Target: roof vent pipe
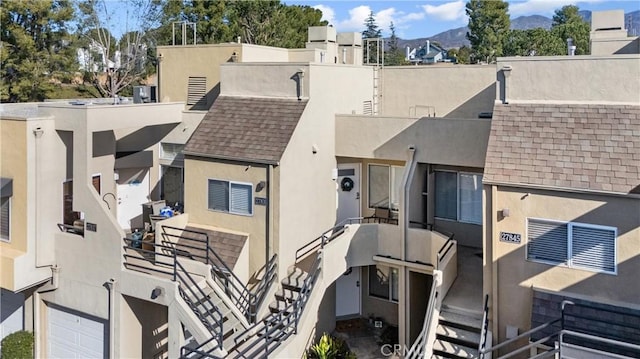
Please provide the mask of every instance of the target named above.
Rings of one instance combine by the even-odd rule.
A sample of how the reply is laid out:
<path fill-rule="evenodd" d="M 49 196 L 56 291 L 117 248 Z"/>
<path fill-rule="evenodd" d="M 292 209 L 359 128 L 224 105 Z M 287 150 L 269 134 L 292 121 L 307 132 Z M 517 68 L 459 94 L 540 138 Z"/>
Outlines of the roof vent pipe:
<path fill-rule="evenodd" d="M 568 38 L 567 41 L 567 46 L 568 56 L 575 56 L 576 47 L 573 43 L 573 39 L 572 38 Z"/>

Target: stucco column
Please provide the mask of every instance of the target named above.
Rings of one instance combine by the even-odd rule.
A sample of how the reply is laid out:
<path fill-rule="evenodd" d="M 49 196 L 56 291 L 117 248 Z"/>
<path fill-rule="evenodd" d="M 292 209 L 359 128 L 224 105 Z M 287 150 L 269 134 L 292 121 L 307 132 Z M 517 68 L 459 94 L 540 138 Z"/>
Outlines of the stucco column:
<path fill-rule="evenodd" d="M 169 358 L 180 358 L 180 353 L 181 343 L 184 342 L 184 334 L 183 336 L 181 321 L 176 308 L 176 305 L 171 305 L 174 303 L 170 303 L 168 306 L 168 353 L 167 353 Z"/>

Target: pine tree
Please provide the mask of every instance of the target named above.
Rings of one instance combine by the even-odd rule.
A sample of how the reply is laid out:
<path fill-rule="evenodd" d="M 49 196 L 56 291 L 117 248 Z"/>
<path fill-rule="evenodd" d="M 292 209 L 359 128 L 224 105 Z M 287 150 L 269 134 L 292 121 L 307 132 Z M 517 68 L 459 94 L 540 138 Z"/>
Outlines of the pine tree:
<path fill-rule="evenodd" d="M 370 39 L 375 39 L 381 37 L 381 31 L 378 26 L 375 17 L 374 13 L 371 11 L 364 24 L 365 26 L 365 30 L 362 34 L 363 40 Z M 378 49 L 383 45 L 382 43 L 378 44 L 374 41 L 368 41 L 368 45 L 366 41 L 365 43 L 366 47 L 364 55 L 364 62 L 374 64 L 380 62 Z"/>
<path fill-rule="evenodd" d="M 573 38 L 573 43 L 576 47 L 576 55 L 584 55 L 590 53 L 589 46 L 590 26 L 582 17 L 579 13 L 579 9 L 577 6 L 567 5 L 556 11 L 553 17 L 551 32 L 563 41 L 566 49 L 566 42 L 568 38 Z"/>
<path fill-rule="evenodd" d="M 489 63 L 494 61 L 496 57 L 503 55 L 503 44 L 510 30 L 510 21 L 508 13 L 508 3 L 501 0 L 493 0 L 489 1 L 481 0 L 470 0 L 466 5 L 466 13 L 469 18 L 469 31 L 466 36 L 471 43 L 472 53 L 472 61 L 475 62 L 485 61 Z"/>
<path fill-rule="evenodd" d="M 387 50 L 385 54 L 385 65 L 393 66 L 397 65 L 401 65 L 405 62 L 404 55 L 401 49 L 398 48 L 398 38 L 395 31 L 395 26 L 392 21 L 390 24 L 390 30 L 391 34 L 388 40 L 388 45 Z"/>
<path fill-rule="evenodd" d="M 0 101 L 7 102 L 41 101 L 50 96 L 52 92 L 56 90 L 55 82 L 68 82 L 73 76 L 77 65 L 75 61 L 75 52 L 71 45 L 71 38 L 67 27 L 73 16 L 73 5 L 67 0 L 3 0 L 0 7 L 0 60 L 3 64 L 0 68 Z"/>

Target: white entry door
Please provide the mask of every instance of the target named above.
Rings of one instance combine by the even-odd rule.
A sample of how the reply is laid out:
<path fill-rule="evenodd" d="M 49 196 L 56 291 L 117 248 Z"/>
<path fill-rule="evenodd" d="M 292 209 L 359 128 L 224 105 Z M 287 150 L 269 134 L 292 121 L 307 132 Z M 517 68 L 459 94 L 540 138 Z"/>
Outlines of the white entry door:
<path fill-rule="evenodd" d="M 149 169 L 123 169 L 119 170 L 119 177 L 117 187 L 117 198 L 118 196 L 117 214 L 118 222 L 123 229 L 139 228 L 143 226 L 142 213 L 142 204 L 149 202 L 149 194 L 150 190 L 149 183 Z"/>
<path fill-rule="evenodd" d="M 107 358 L 106 341 L 106 327 L 105 323 L 88 317 L 77 312 L 61 308 L 54 308 L 49 305 L 48 310 L 47 341 L 47 358 Z"/>
<path fill-rule="evenodd" d="M 340 317 L 356 315 L 360 315 L 360 304 L 361 290 L 360 285 L 361 281 L 360 276 L 360 267 L 352 267 L 344 274 L 336 280 L 336 317 Z"/>
<path fill-rule="evenodd" d="M 339 223 L 346 219 L 360 216 L 360 164 L 338 164 L 338 175 L 337 179 L 338 189 L 337 200 L 338 206 L 336 215 L 337 223 Z"/>

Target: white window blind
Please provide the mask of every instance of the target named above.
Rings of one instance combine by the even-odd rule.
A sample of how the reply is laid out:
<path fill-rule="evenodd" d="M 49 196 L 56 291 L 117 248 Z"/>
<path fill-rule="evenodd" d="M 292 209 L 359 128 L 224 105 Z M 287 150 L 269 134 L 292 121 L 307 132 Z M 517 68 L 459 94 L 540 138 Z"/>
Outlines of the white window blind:
<path fill-rule="evenodd" d="M 477 174 L 471 174 L 459 173 L 459 196 L 460 200 L 459 207 L 459 221 L 477 224 L 482 224 L 482 176 Z"/>
<path fill-rule="evenodd" d="M 616 252 L 615 250 L 617 233 L 616 228 L 578 223 L 563 223 L 534 219 L 528 219 L 528 228 L 527 259 L 532 260 L 566 265 L 572 267 L 586 269 L 601 272 L 616 273 Z"/>
<path fill-rule="evenodd" d="M 228 182 L 224 181 L 214 180 L 209 180 L 208 203 L 208 208 L 213 210 L 224 211 L 229 211 L 229 186 Z"/>
<path fill-rule="evenodd" d="M 527 253 L 528 259 L 556 263 L 566 263 L 568 256 L 568 245 L 567 241 L 568 229 L 566 224 L 539 220 L 529 219 L 528 224 L 528 234 Z"/>
<path fill-rule="evenodd" d="M 607 272 L 615 272 L 615 243 L 616 231 L 611 229 L 587 227 L 572 224 L 571 247 L 572 254 L 571 259 L 572 266 Z"/>
<path fill-rule="evenodd" d="M 454 220 L 457 220 L 457 172 L 451 172 L 435 171 L 435 217 Z"/>
<path fill-rule="evenodd" d="M 234 213 L 243 214 L 247 215 L 252 214 L 252 205 L 251 200 L 252 190 L 252 186 L 234 183 L 231 183 L 230 187 L 231 191 L 231 205 L 230 212 Z"/>

